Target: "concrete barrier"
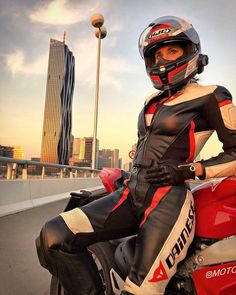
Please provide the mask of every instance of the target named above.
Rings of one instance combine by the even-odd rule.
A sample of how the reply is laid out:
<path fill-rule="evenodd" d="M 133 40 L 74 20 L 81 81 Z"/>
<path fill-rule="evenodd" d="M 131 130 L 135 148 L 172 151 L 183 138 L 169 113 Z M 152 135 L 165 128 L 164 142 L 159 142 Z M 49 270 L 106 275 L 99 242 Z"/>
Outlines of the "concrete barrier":
<path fill-rule="evenodd" d="M 78 191 L 82 189 L 95 190 L 101 188 L 102 184 L 100 178 L 96 177 L 97 178 L 86 178 L 42 179 L 14 180 L 0 180 L 0 216 L 3 216 L 14 213 L 59 200 L 63 199 L 68 198 L 71 191 Z"/>

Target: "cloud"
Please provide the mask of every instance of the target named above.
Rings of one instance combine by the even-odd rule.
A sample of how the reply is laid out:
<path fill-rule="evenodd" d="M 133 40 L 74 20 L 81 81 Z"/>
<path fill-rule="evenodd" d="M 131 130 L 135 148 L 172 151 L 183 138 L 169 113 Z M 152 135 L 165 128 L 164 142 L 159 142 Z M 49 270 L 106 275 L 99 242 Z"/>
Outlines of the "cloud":
<path fill-rule="evenodd" d="M 9 54 L 5 54 L 6 61 L 6 65 L 14 78 L 16 74 L 21 73 L 32 75 L 46 75 L 47 71 L 47 67 L 48 53 L 42 55 L 37 58 L 32 62 L 28 63 L 25 62 L 25 56 L 23 51 L 19 49 L 14 52 Z"/>
<path fill-rule="evenodd" d="M 74 48 L 74 52 L 76 63 L 76 76 L 79 81 L 84 84 L 88 87 L 94 87 L 95 83 L 96 76 L 97 54 L 97 40 L 89 38 L 88 40 L 84 39 Z M 119 57 L 113 57 L 109 56 L 107 51 L 102 47 L 105 47 L 103 43 L 106 39 L 102 42 L 101 54 L 100 77 L 100 85 L 103 86 L 115 87 L 117 90 L 121 89 L 122 83 L 122 74 L 131 72 L 135 70 L 135 65 L 129 63 L 126 59 Z M 116 42 L 115 40 L 111 41 L 107 47 L 111 47 L 111 43 L 115 46 Z"/>
<path fill-rule="evenodd" d="M 124 29 L 124 25 L 119 22 L 115 22 L 113 19 L 113 23 L 112 21 L 109 25 L 109 33 L 113 33 L 121 31 Z"/>
<path fill-rule="evenodd" d="M 85 40 L 85 39 L 72 51 L 75 57 L 76 67 L 75 65 L 76 73 L 76 78 L 78 82 L 91 88 L 95 86 L 96 73 L 97 57 L 97 53 L 96 40 L 89 39 Z M 118 90 L 122 88 L 122 74 L 134 71 L 135 66 L 131 64 L 126 60 L 124 58 L 116 57 L 105 56 L 103 50 L 101 52 L 100 86 L 106 86 L 113 87 Z M 26 61 L 24 52 L 20 48 L 14 52 L 9 54 L 5 54 L 6 64 L 8 69 L 11 73 L 13 78 L 18 74 L 35 75 L 47 75 L 48 52 L 37 57 L 34 61 L 28 62 Z"/>
<path fill-rule="evenodd" d="M 54 0 L 49 3 L 39 5 L 30 12 L 29 17 L 33 22 L 38 22 L 51 25 L 70 25 L 75 23 L 82 22 L 88 20 L 89 16 L 94 12 L 100 7 L 103 0 L 94 2 L 89 1 L 85 1 L 81 4 L 81 0 L 79 4 L 73 5 L 67 0 Z"/>
<path fill-rule="evenodd" d="M 121 58 L 111 58 L 104 57 L 102 61 L 103 63 L 101 77 L 102 78 L 101 85 L 113 86 L 117 89 L 121 89 L 122 87 L 122 82 L 123 78 L 122 77 L 123 74 L 132 72 L 134 70 L 134 66 L 128 63 L 125 59 Z"/>
<path fill-rule="evenodd" d="M 22 51 L 21 50 L 17 50 L 17 51 L 11 54 L 7 54 L 5 55 L 6 59 L 6 62 L 7 66 L 10 70 L 13 76 L 14 77 L 17 72 L 21 70 L 24 60 L 24 55 Z"/>

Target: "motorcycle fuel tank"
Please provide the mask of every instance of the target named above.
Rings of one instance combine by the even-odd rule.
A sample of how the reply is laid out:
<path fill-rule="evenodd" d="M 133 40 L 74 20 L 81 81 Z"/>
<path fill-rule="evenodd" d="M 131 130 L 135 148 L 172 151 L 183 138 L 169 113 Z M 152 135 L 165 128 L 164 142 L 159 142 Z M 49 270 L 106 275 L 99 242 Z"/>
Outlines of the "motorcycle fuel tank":
<path fill-rule="evenodd" d="M 236 176 L 231 177 L 212 180 L 202 184 L 194 189 L 193 192 L 195 202 L 196 216 L 196 235 L 199 237 L 218 239 L 225 238 L 236 234 Z"/>

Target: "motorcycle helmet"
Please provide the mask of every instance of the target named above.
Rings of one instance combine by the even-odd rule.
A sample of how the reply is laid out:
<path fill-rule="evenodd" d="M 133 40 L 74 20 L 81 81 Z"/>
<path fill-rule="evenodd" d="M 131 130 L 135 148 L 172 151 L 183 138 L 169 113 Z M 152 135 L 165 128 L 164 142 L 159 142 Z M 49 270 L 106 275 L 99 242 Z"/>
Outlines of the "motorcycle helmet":
<path fill-rule="evenodd" d="M 199 74 L 203 72 L 204 68 L 208 63 L 208 56 L 201 54 L 201 47 L 199 37 L 193 26 L 186 21 L 180 18 L 172 16 L 165 16 L 156 19 L 144 30 L 139 39 L 139 51 L 145 62 L 146 71 L 152 82 L 154 87 L 159 90 L 168 90 L 173 89 L 185 84 L 198 73 Z M 163 64 L 155 63 L 155 53 L 157 49 L 165 45 L 172 44 L 178 44 L 183 50 L 183 54 L 178 59 L 169 61 L 163 59 Z"/>

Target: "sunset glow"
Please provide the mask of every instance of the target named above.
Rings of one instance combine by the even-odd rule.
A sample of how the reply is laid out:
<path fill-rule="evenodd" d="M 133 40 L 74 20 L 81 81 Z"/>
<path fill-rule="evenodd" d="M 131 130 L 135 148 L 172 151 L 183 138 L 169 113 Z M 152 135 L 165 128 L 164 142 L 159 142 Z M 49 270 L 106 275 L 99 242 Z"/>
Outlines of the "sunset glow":
<path fill-rule="evenodd" d="M 146 74 L 144 64 L 138 52 L 137 45 L 139 36 L 143 29 L 154 19 L 163 15 L 177 15 L 191 22 L 198 32 L 201 39 L 203 53 L 209 54 L 210 62 L 198 81 L 204 85 L 211 84 L 222 85 L 229 89 L 234 98 L 236 94 L 236 85 L 234 79 L 236 62 L 234 49 L 236 40 L 235 32 L 236 20 L 232 12 L 236 10 L 236 1 L 228 1 L 226 6 L 217 1 L 177 1 L 171 0 L 167 2 L 153 0 L 147 1 L 123 0 L 117 1 L 101 0 L 75 1 L 65 0 L 43 1 L 12 1 L 1 2 L 0 16 L 1 39 L 0 48 L 1 76 L 0 85 L 0 125 L 1 129 L 0 138 L 0 144 L 4 145 L 23 146 L 26 158 L 40 155 L 46 87 L 49 47 L 50 37 L 61 41 L 66 30 L 66 43 L 72 51 L 75 57 L 75 87 L 72 114 L 72 134 L 76 137 L 93 136 L 93 121 L 97 51 L 97 40 L 90 22 L 91 15 L 96 12 L 100 12 L 104 15 L 105 23 L 108 33 L 106 38 L 102 40 L 98 126 L 98 138 L 100 142 L 100 148 L 120 149 L 120 153 L 124 163 L 128 161 L 128 153 L 137 139 L 137 118 L 145 100 L 150 94 L 156 91 L 152 86 Z M 219 153 L 222 148 L 215 135 L 202 153 L 202 157 L 206 158 Z"/>

